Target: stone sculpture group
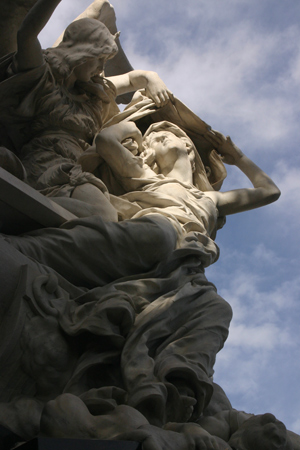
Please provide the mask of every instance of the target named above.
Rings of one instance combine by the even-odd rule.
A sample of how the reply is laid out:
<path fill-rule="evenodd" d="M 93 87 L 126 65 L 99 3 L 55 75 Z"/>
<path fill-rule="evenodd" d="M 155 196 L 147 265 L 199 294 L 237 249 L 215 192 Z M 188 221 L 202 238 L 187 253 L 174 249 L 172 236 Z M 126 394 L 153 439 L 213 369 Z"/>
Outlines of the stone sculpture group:
<path fill-rule="evenodd" d="M 61 0 L 24 1 L 28 12 L 22 14 L 17 3 L 10 6 L 14 23 L 3 43 L 0 63 L 1 133 L 1 166 L 16 177 L 70 213 L 72 218 L 59 226 L 32 226 L 12 235 L 7 227 L 1 237 L 1 339 L 0 424 L 27 441 L 39 435 L 48 437 L 135 440 L 143 443 L 143 450 L 230 449 L 300 449 L 300 440 L 270 413 L 255 416 L 233 409 L 223 390 L 212 379 L 216 355 L 222 348 L 227 337 L 232 313 L 230 305 L 218 295 L 215 286 L 206 279 L 204 269 L 218 259 L 219 251 L 215 241 L 216 231 L 223 226 L 225 216 L 262 206 L 277 200 L 280 193 L 273 181 L 230 140 L 198 118 L 171 93 L 156 73 L 132 69 L 119 43 L 113 7 L 105 0 L 96 0 L 66 31 L 55 47 L 42 51 L 37 37 Z M 226 173 L 223 163 L 236 165 L 251 181 L 253 188 L 219 192 Z M 115 101 L 117 96 L 128 99 L 129 92 L 136 92 L 125 110 L 120 112 Z"/>

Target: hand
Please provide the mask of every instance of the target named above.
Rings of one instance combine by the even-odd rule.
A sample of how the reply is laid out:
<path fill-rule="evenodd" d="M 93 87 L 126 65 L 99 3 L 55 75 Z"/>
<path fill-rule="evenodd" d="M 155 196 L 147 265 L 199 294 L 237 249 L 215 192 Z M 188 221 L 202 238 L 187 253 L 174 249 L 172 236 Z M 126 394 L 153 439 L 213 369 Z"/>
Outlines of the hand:
<path fill-rule="evenodd" d="M 102 138 L 114 139 L 118 140 L 123 145 L 131 151 L 135 149 L 135 153 L 140 153 L 142 150 L 142 135 L 140 131 L 137 127 L 134 122 L 130 121 L 123 121 L 111 126 L 104 129 L 99 133 Z M 130 148 L 128 148 L 128 143 L 130 142 Z"/>
<path fill-rule="evenodd" d="M 122 141 L 122 145 L 134 155 L 132 156 L 137 156 L 139 153 L 139 149 L 137 141 L 130 137 L 131 138 L 126 138 L 126 139 Z"/>
<path fill-rule="evenodd" d="M 202 436 L 194 434 L 192 435 L 182 432 L 178 432 L 160 428 L 150 425 L 144 425 L 135 430 L 130 431 L 127 433 L 121 434 L 117 436 L 117 440 L 129 440 L 141 442 L 143 446 L 143 450 L 185 450 L 189 449 L 200 450 L 219 450 L 216 440 L 208 433 L 203 430 L 207 436 Z M 202 428 L 198 425 L 192 424 L 199 428 Z"/>
<path fill-rule="evenodd" d="M 165 430 L 167 430 L 183 434 L 192 446 L 193 448 L 203 450 L 219 450 L 219 446 L 216 439 L 210 433 L 205 430 L 199 425 L 195 423 L 189 422 L 191 423 L 167 423 L 164 427 Z"/>
<path fill-rule="evenodd" d="M 153 72 L 147 72 L 147 85 L 145 89 L 147 96 L 153 100 L 157 107 L 162 107 L 166 105 L 173 96 L 172 92 L 168 90 L 167 86 L 165 84 L 158 75 L 157 73 Z"/>
<path fill-rule="evenodd" d="M 204 138 L 212 144 L 217 152 L 221 155 L 222 159 L 226 164 L 235 165 L 237 162 L 243 155 L 242 151 L 234 144 L 229 136 L 225 137 L 222 133 L 212 129 L 205 132 Z"/>

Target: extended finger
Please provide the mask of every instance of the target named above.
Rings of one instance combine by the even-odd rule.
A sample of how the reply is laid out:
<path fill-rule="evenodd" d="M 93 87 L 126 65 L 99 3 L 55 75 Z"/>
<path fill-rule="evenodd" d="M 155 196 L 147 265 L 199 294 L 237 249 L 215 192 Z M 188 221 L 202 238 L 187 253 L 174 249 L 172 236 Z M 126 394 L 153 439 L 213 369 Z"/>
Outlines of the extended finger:
<path fill-rule="evenodd" d="M 217 132 L 214 131 L 216 130 L 210 130 L 208 133 L 209 136 L 213 138 L 214 138 L 214 139 L 218 144 L 220 146 L 224 143 L 225 139 L 223 139 L 223 135 L 221 133 Z"/>
<path fill-rule="evenodd" d="M 212 129 L 211 131 L 222 141 L 224 141 L 222 142 L 226 141 L 226 139 L 224 135 L 220 132 L 216 130 Z"/>
<path fill-rule="evenodd" d="M 142 143 L 143 137 L 142 139 L 142 134 L 138 128 L 136 128 L 136 130 L 133 136 L 134 140 L 137 142 L 140 153 L 142 150 Z"/>
<path fill-rule="evenodd" d="M 218 148 L 222 143 L 219 138 L 210 132 L 208 132 L 204 134 L 204 138 L 213 145 Z"/>
<path fill-rule="evenodd" d="M 152 96 L 152 98 L 158 108 L 159 107 L 161 106 L 161 101 L 158 95 L 159 94 L 156 94 Z"/>
<path fill-rule="evenodd" d="M 174 95 L 171 91 L 167 89 L 167 94 L 168 92 L 169 99 L 174 100 Z"/>
<path fill-rule="evenodd" d="M 163 91 L 158 94 L 161 101 L 161 106 L 163 106 L 168 103 L 169 99 L 169 97 L 167 91 Z"/>

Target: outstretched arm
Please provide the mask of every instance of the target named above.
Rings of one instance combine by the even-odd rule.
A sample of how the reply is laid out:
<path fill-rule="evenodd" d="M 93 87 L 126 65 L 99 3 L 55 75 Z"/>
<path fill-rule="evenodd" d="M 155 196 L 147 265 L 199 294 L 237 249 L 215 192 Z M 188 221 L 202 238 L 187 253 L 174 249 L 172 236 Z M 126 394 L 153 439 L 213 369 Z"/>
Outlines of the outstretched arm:
<path fill-rule="evenodd" d="M 146 89 L 146 95 L 150 98 L 155 102 L 156 106 L 161 107 L 165 105 L 173 95 L 168 89 L 165 84 L 161 79 L 156 72 L 150 71 L 138 70 L 134 70 L 125 74 L 112 77 L 107 77 L 115 86 L 117 90 L 117 95 L 135 91 L 139 89 Z"/>
<path fill-rule="evenodd" d="M 48 22 L 52 14 L 61 0 L 39 0 L 31 9 L 26 16 L 17 34 L 17 44 L 18 48 L 15 59 L 16 68 L 14 69 L 18 72 L 32 69 L 38 67 L 43 64 L 43 56 L 41 46 L 37 37 L 40 32 Z"/>
<path fill-rule="evenodd" d="M 253 188 L 248 188 L 235 190 L 224 192 L 206 192 L 206 195 L 210 196 L 215 202 L 221 216 L 237 213 L 257 208 L 266 205 L 275 201 L 279 198 L 281 192 L 268 175 L 263 172 L 260 168 L 247 157 L 243 153 L 231 140 L 229 136 L 226 137 L 222 134 L 214 130 L 211 130 L 206 133 L 205 138 L 214 145 L 215 148 L 223 158 L 223 161 L 228 164 L 235 165 L 246 175 L 253 185 Z"/>

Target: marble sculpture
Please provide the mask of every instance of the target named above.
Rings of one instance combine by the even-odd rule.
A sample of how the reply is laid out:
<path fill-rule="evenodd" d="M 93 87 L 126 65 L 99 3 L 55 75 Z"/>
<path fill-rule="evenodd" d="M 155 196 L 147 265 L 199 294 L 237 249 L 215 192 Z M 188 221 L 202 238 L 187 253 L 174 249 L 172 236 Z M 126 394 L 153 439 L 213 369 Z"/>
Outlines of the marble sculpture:
<path fill-rule="evenodd" d="M 53 48 L 42 50 L 37 37 L 61 0 L 24 1 L 22 5 L 12 2 L 10 6 L 10 33 L 1 41 L 0 80 L 1 167 L 71 213 L 75 217 L 59 226 L 35 226 L 24 233 L 1 233 L 1 343 L 0 424 L 20 436 L 22 442 L 38 436 L 142 441 L 144 450 L 231 449 L 300 449 L 299 437 L 290 431 L 270 413 L 255 416 L 234 410 L 222 388 L 213 382 L 213 371 L 216 355 L 222 348 L 227 337 L 232 313 L 229 303 L 218 295 L 215 286 L 206 279 L 204 269 L 219 258 L 219 250 L 215 240 L 217 230 L 224 225 L 226 216 L 266 205 L 278 199 L 280 192 L 274 182 L 227 137 L 210 127 L 178 100 L 155 72 L 132 69 L 120 45 L 113 7 L 105 0 L 95 0 L 85 12 L 67 28 Z M 225 192 L 219 190 L 226 175 L 224 163 L 238 166 L 254 187 Z M 122 113 L 115 99 L 129 99 L 135 95 Z"/>

